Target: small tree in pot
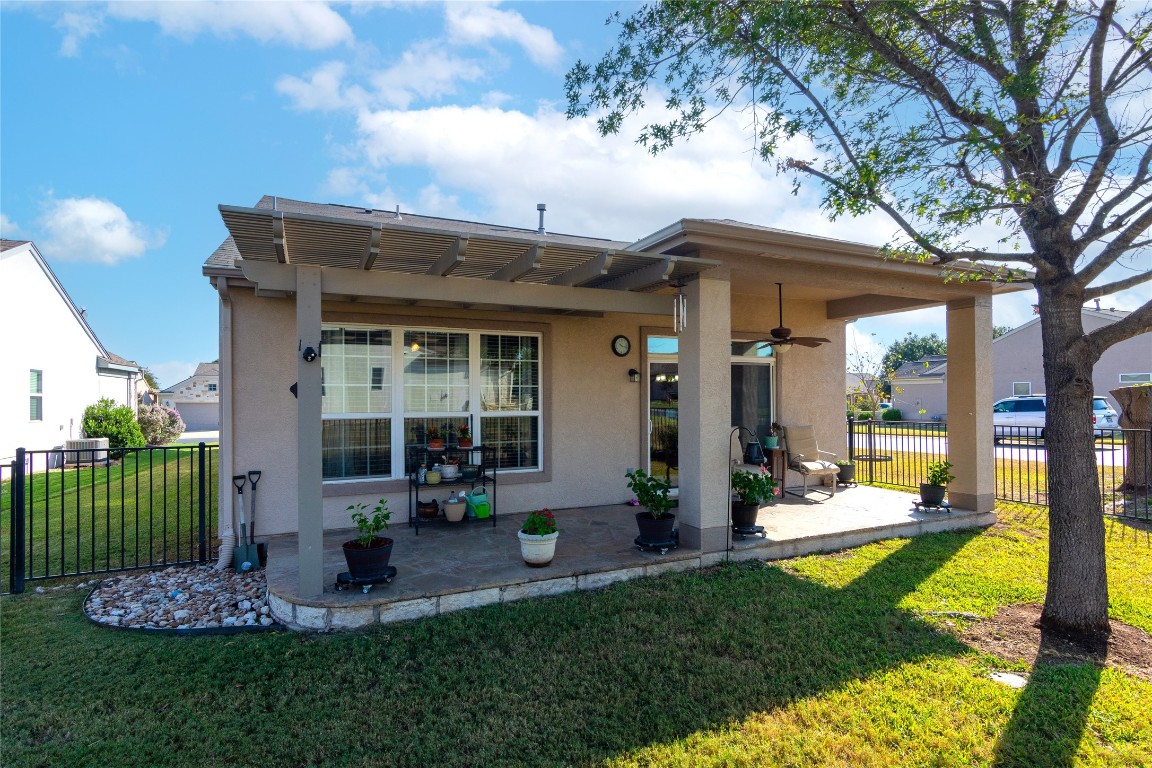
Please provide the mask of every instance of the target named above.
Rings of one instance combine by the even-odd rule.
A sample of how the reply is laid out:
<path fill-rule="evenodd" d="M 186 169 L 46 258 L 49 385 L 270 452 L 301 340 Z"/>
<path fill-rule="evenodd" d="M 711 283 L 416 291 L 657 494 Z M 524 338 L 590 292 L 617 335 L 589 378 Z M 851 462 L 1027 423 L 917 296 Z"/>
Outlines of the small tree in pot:
<path fill-rule="evenodd" d="M 363 502 L 350 505 L 346 509 L 352 512 L 351 518 L 358 530 L 357 538 L 343 544 L 343 549 L 350 575 L 355 579 L 369 579 L 383 577 L 388 566 L 394 542 L 391 538 L 379 536 L 382 531 L 387 529 L 391 514 L 387 507 L 387 500 L 381 499 L 373 509 Z"/>
<path fill-rule="evenodd" d="M 759 471 L 737 470 L 732 473 L 731 480 L 732 489 L 740 499 L 732 503 L 732 525 L 739 528 L 753 527 L 756 523 L 757 513 L 762 504 L 771 503 L 776 493 L 777 484 L 765 467 L 760 467 Z"/>
<path fill-rule="evenodd" d="M 943 503 L 947 484 L 953 480 L 954 476 L 950 474 L 951 463 L 945 461 L 929 462 L 927 469 L 926 482 L 920 484 L 921 500 L 923 504 L 931 506 L 939 506 Z"/>
<path fill-rule="evenodd" d="M 646 508 L 645 512 L 635 513 L 641 542 L 656 544 L 668 542 L 672 539 L 672 532 L 675 522 L 675 515 L 669 512 L 674 504 L 669 496 L 670 484 L 666 481 L 650 475 L 641 469 L 626 473 L 628 486 L 636 496 L 637 502 Z"/>

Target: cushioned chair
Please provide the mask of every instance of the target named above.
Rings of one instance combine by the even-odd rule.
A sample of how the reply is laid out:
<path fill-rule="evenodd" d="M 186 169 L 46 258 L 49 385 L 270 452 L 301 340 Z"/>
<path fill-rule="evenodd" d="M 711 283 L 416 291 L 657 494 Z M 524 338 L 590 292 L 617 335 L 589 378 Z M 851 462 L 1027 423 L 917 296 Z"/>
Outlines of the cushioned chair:
<path fill-rule="evenodd" d="M 800 494 L 792 490 L 786 491 L 796 496 L 807 497 L 809 490 L 808 483 L 810 477 L 824 478 L 830 476 L 834 478 L 840 470 L 836 462 L 836 455 L 819 449 L 812 425 L 785 427 L 785 445 L 788 458 L 788 468 L 800 474 L 803 479 L 803 490 Z M 820 490 L 827 493 L 828 497 L 835 496 L 836 480 L 832 481 L 830 493 L 818 485 Z M 823 456 L 831 457 L 831 461 L 820 458 Z"/>

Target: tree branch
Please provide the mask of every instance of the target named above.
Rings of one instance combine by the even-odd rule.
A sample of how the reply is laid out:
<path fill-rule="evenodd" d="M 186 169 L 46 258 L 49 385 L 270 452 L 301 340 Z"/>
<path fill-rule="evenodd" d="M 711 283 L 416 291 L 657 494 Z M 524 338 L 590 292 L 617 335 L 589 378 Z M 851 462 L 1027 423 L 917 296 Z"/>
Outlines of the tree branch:
<path fill-rule="evenodd" d="M 1135 274 L 1122 280 L 1115 281 L 1104 285 L 1090 287 L 1084 290 L 1083 294 L 1086 301 L 1102 297 L 1138 286 L 1148 282 L 1152 282 L 1152 271 Z"/>

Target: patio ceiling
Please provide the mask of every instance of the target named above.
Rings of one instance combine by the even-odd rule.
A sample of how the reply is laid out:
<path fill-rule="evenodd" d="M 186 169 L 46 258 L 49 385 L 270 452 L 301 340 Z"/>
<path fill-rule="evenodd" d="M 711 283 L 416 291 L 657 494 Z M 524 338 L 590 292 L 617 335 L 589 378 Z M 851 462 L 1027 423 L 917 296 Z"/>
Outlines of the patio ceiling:
<path fill-rule="evenodd" d="M 470 233 L 405 222 L 387 213 L 365 210 L 358 220 L 353 208 L 346 217 L 262 208 L 220 206 L 221 215 L 244 261 L 289 265 L 306 265 L 379 274 L 464 278 L 500 282 L 638 292 L 648 292 L 679 283 L 720 265 L 721 261 L 690 256 L 644 253 L 588 243 L 584 239 L 518 231 L 514 234 L 500 234 L 477 224 Z"/>

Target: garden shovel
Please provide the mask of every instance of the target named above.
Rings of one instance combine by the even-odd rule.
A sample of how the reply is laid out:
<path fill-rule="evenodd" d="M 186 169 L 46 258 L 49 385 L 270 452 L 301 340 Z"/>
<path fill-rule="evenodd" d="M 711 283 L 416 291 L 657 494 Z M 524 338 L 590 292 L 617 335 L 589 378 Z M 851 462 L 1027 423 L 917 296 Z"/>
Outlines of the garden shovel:
<path fill-rule="evenodd" d="M 257 485 L 262 473 L 260 470 L 250 470 L 248 473 L 248 479 L 251 486 L 250 519 L 250 544 L 255 547 L 258 557 L 259 567 L 265 567 L 267 558 L 267 546 L 265 542 L 256 542 L 255 537 L 256 503 L 256 495 Z"/>
<path fill-rule="evenodd" d="M 255 546 L 249 543 L 244 511 L 243 488 L 247 479 L 245 475 L 241 474 L 233 476 L 233 482 L 237 490 L 238 496 L 240 535 L 238 542 L 233 551 L 233 569 L 239 572 L 249 570 L 258 564 L 258 557 Z"/>

